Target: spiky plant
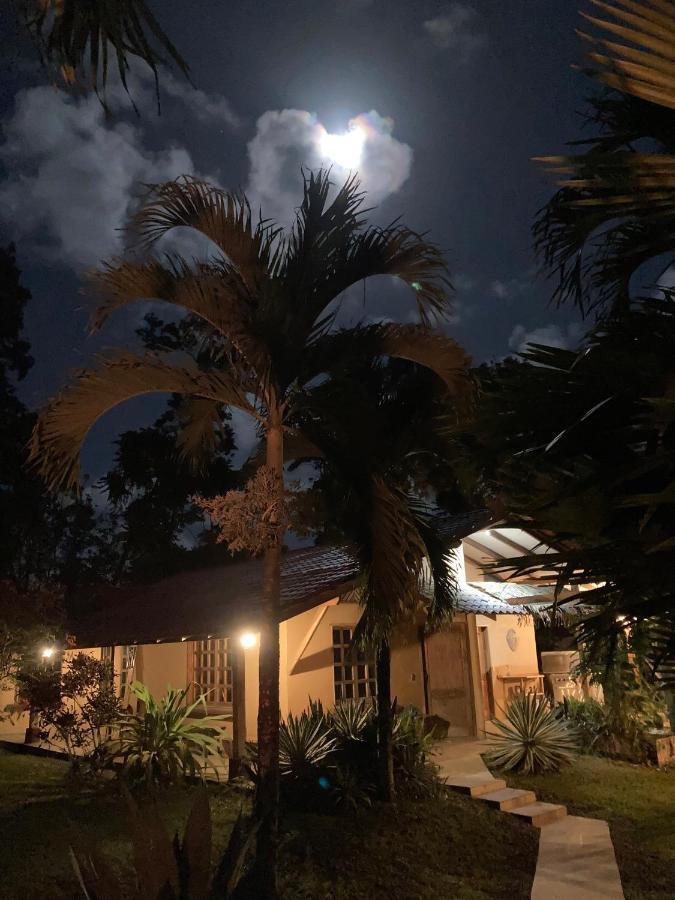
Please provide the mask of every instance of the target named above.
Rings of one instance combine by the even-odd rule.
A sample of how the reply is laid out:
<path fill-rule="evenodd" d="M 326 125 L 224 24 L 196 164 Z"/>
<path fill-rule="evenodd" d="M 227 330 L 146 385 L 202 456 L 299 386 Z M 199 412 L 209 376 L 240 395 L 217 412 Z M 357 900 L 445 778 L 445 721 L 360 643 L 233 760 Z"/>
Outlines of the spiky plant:
<path fill-rule="evenodd" d="M 186 227 L 197 231 L 218 249 L 208 261 L 190 264 L 176 253 L 140 261 L 115 260 L 94 275 L 93 282 L 101 301 L 92 323 L 97 329 L 119 308 L 150 298 L 176 305 L 198 323 L 203 340 L 199 361 L 176 354 L 138 356 L 127 351 L 105 359 L 98 368 L 81 373 L 40 415 L 33 437 L 32 457 L 52 489 L 78 486 L 80 450 L 92 425 L 111 408 L 133 397 L 154 392 L 182 394 L 186 399 L 181 411 L 187 424 L 179 439 L 180 454 L 197 463 L 211 447 L 225 407 L 237 407 L 252 417 L 264 435 L 264 457 L 276 495 L 268 498 L 270 509 L 282 508 L 284 462 L 293 456 L 316 455 L 316 447 L 309 449 L 303 409 L 319 403 L 316 392 L 355 360 L 401 357 L 433 370 L 451 395 L 463 390 L 468 359 L 460 346 L 429 325 L 448 310 L 447 266 L 438 247 L 398 222 L 384 228 L 365 226 L 358 180 L 351 176 L 330 201 L 331 184 L 328 172 L 320 171 L 305 178 L 303 196 L 293 228 L 286 234 L 263 219 L 254 225 L 248 200 L 188 176 L 153 188 L 130 223 L 136 248 L 148 250 L 174 228 Z M 260 896 L 274 897 L 278 825 L 279 671 L 280 580 L 284 525 L 275 517 L 267 523 L 274 538 L 265 546 L 261 605 L 258 737 L 259 749 L 257 870 Z M 348 288 L 374 275 L 389 275 L 411 287 L 421 324 L 398 325 L 387 323 L 338 328 L 339 299 Z M 376 565 L 389 583 L 396 584 L 395 572 L 413 570 L 408 549 L 416 534 L 397 519 L 401 497 L 373 480 L 374 489 L 383 499 L 378 520 L 389 535 L 380 542 Z"/>
<path fill-rule="evenodd" d="M 364 739 L 364 734 L 373 721 L 375 711 L 371 700 L 364 698 L 341 701 L 329 713 L 330 725 L 340 741 L 360 741 Z"/>
<path fill-rule="evenodd" d="M 528 774 L 546 771 L 556 771 L 566 764 L 570 763 L 578 749 L 578 743 L 575 734 L 564 720 L 557 717 L 548 700 L 529 694 L 521 694 L 512 699 L 506 710 L 506 721 L 494 720 L 501 733 L 493 739 L 493 745 L 487 755 L 488 762 L 493 767 L 507 771 L 512 770 Z"/>
<path fill-rule="evenodd" d="M 316 717 L 304 711 L 298 716 L 289 715 L 285 722 L 281 724 L 279 758 L 281 773 L 302 780 L 318 765 L 325 762 L 336 747 L 337 742 L 331 731 L 329 723 L 323 718 Z"/>
<path fill-rule="evenodd" d="M 158 785 L 172 785 L 187 777 L 198 777 L 203 780 L 209 768 L 216 771 L 209 757 L 223 757 L 223 744 L 224 734 L 221 723 L 224 716 L 206 716 L 206 702 L 203 695 L 190 704 L 187 700 L 188 688 L 177 690 L 169 688 L 165 696 L 157 700 L 143 683 L 135 682 L 131 685 L 132 692 L 143 704 L 143 714 L 124 714 L 119 721 L 119 732 L 112 745 L 114 753 L 122 757 L 124 767 L 134 779 L 141 780 L 150 790 Z M 191 718 L 197 709 L 203 716 L 198 719 Z"/>

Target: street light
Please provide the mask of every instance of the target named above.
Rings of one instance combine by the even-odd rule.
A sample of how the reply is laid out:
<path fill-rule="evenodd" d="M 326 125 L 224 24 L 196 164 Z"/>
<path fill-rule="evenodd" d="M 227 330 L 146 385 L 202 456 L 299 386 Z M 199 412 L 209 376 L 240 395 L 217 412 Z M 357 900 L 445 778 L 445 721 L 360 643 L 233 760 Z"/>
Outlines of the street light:
<path fill-rule="evenodd" d="M 256 635 L 251 632 L 243 632 L 240 637 L 240 644 L 243 649 L 249 649 L 255 646 L 257 641 Z"/>
<path fill-rule="evenodd" d="M 41 658 L 45 661 L 51 660 L 56 652 L 54 646 L 45 646 L 41 651 Z"/>

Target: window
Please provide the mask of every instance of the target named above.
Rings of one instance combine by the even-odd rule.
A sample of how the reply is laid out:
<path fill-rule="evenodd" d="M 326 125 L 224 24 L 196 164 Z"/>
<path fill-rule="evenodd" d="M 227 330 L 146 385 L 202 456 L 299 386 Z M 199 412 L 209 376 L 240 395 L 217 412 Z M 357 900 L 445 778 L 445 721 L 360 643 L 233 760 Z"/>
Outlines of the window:
<path fill-rule="evenodd" d="M 368 657 L 363 651 L 355 649 L 350 655 L 350 646 L 352 638 L 352 629 L 343 627 L 333 627 L 334 692 L 336 702 L 350 699 L 372 697 L 376 695 L 375 668 L 374 661 Z"/>
<path fill-rule="evenodd" d="M 225 637 L 220 639 L 209 639 L 195 642 L 193 646 L 193 659 L 192 680 L 195 686 L 194 691 L 195 698 L 205 693 L 208 705 L 230 705 L 232 701 L 232 669 L 228 651 L 228 641 Z"/>
<path fill-rule="evenodd" d="M 119 682 L 119 691 L 120 697 L 124 697 L 126 693 L 135 679 L 135 673 L 137 645 L 123 645 L 122 648 Z"/>

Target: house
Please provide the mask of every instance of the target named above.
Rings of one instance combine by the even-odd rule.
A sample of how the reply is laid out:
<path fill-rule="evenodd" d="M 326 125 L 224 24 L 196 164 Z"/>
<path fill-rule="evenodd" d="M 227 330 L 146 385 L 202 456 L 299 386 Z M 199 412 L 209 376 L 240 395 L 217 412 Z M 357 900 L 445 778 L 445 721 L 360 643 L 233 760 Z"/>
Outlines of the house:
<path fill-rule="evenodd" d="M 194 696 L 206 692 L 209 711 L 227 714 L 235 748 L 256 736 L 258 673 L 257 623 L 260 612 L 261 560 L 253 559 L 176 575 L 151 584 L 124 588 L 98 587 L 90 599 L 92 610 L 71 624 L 73 646 L 112 660 L 123 702 L 135 705 L 128 686 L 135 680 L 143 681 L 157 697 L 168 688 L 189 685 Z M 510 695 L 521 690 L 543 691 L 543 677 L 539 673 L 533 621 L 526 604 L 547 599 L 546 588 L 520 583 L 485 579 L 481 566 L 530 551 L 547 552 L 535 537 L 517 529 L 480 527 L 488 520 L 484 511 L 454 517 L 445 528 L 449 546 L 456 555 L 461 580 L 456 613 L 450 626 L 427 634 L 421 621 L 398 629 L 392 642 L 392 694 L 401 706 L 412 705 L 424 713 L 438 715 L 449 723 L 449 735 L 470 736 L 490 731 L 490 719 L 500 715 Z M 375 661 L 362 653 L 350 655 L 350 642 L 362 611 L 353 593 L 359 578 L 359 565 L 346 547 L 318 546 L 286 553 L 283 558 L 280 636 L 281 662 L 280 696 L 282 717 L 303 710 L 311 697 L 328 706 L 345 699 L 372 696 L 375 691 Z"/>

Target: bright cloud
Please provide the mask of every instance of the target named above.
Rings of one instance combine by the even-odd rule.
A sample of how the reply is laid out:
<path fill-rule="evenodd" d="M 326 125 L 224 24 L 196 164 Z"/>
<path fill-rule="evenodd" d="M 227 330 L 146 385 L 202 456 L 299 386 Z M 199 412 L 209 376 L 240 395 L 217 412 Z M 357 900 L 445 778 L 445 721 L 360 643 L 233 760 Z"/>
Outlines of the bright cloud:
<path fill-rule="evenodd" d="M 266 111 L 257 121 L 255 135 L 248 145 L 250 171 L 247 191 L 256 209 L 260 206 L 265 216 L 287 225 L 293 220 L 293 211 L 299 202 L 301 166 L 309 169 L 332 165 L 336 181 L 346 177 L 352 168 L 357 171 L 369 205 L 377 204 L 399 190 L 409 176 L 413 157 L 413 149 L 393 136 L 393 121 L 372 111 L 358 115 L 348 123 L 344 133 L 330 134 L 313 114 L 303 110 L 285 109 Z"/>
<path fill-rule="evenodd" d="M 453 2 L 448 5 L 444 12 L 432 19 L 423 21 L 423 27 L 435 45 L 441 49 L 453 51 L 458 61 L 463 63 L 469 61 L 479 49 L 483 47 L 487 41 L 486 35 L 477 30 L 478 17 L 474 8 L 462 2 Z"/>
<path fill-rule="evenodd" d="M 189 149 L 174 143 L 159 151 L 147 149 L 144 129 L 156 125 L 154 86 L 150 77 L 139 71 L 131 95 L 143 116 L 130 122 L 119 119 L 107 120 L 100 104 L 94 96 L 76 99 L 45 85 L 24 90 L 16 95 L 13 115 L 7 119 L 4 131 L 5 141 L 0 147 L 0 158 L 10 174 L 0 185 L 0 217 L 10 224 L 13 237 L 31 237 L 45 257 L 76 269 L 88 267 L 122 250 L 121 230 L 143 184 L 161 182 L 196 171 Z M 177 101 L 182 116 L 216 127 L 235 129 L 240 122 L 225 98 L 196 90 L 167 74 L 162 81 L 163 123 L 175 115 L 177 107 L 167 102 L 167 96 Z M 130 103 L 119 84 L 113 84 L 108 92 L 108 99 L 117 110 L 130 109 Z"/>
<path fill-rule="evenodd" d="M 583 329 L 579 323 L 572 323 L 564 327 L 553 324 L 545 325 L 528 330 L 522 325 L 515 325 L 508 342 L 511 349 L 518 353 L 525 351 L 529 343 L 540 344 L 566 349 L 572 349 L 578 345 L 583 335 Z"/>

